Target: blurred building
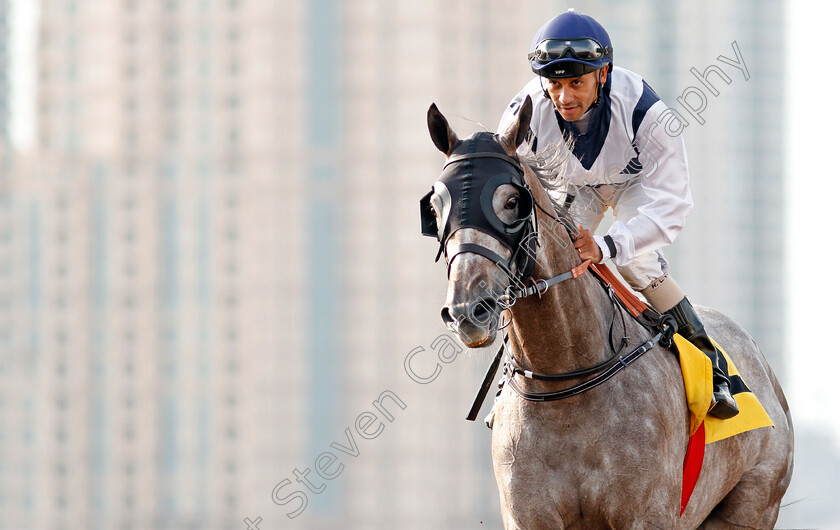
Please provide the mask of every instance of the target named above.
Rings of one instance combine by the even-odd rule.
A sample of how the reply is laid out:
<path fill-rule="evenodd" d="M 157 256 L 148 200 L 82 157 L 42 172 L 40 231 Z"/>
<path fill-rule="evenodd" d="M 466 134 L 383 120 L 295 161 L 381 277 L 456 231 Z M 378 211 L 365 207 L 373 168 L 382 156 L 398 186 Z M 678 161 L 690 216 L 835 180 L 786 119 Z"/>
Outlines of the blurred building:
<path fill-rule="evenodd" d="M 10 88 L 11 66 L 10 47 L 11 43 L 10 34 L 10 19 L 11 15 L 10 0 L 0 0 L 0 138 L 3 143 L 8 143 L 10 122 L 10 106 L 11 92 Z M 2 153 L 4 148 L 0 146 L 0 153 Z"/>
<path fill-rule="evenodd" d="M 283 449 L 285 439 L 272 416 L 260 417 L 261 403 L 280 403 L 285 376 L 275 369 L 287 350 L 300 351 L 278 328 L 291 311 L 283 295 L 294 282 L 281 264 L 284 252 L 296 253 L 295 247 L 272 228 L 293 222 L 287 211 L 275 208 L 284 194 L 283 156 L 275 151 L 281 130 L 276 127 L 283 65 L 270 62 L 254 63 L 251 57 L 270 57 L 276 48 L 273 25 L 282 7 L 265 4 L 114 1 L 94 4 L 69 0 L 42 2 L 39 28 L 37 121 L 39 142 L 29 167 L 15 171 L 2 211 L 8 304 L 4 333 L 3 480 L 0 525 L 10 528 L 230 528 L 242 524 L 245 501 L 272 491 L 255 482 L 255 470 L 265 464 L 265 447 Z M 267 375 L 252 383 L 254 373 Z"/>
<path fill-rule="evenodd" d="M 0 524 L 9 528 L 247 528 L 260 518 L 264 528 L 465 528 L 499 526 L 487 428 L 463 420 L 485 369 L 487 354 L 463 353 L 425 385 L 407 375 L 404 361 L 418 346 L 428 352 L 444 331 L 437 315 L 444 296 L 445 270 L 432 262 L 436 245 L 418 235 L 417 203 L 439 172 L 442 158 L 428 139 L 424 112 L 434 100 L 462 136 L 495 126 L 507 102 L 531 76 L 525 57 L 534 30 L 566 5 L 472 0 L 464 2 L 169 0 L 164 2 L 44 0 L 40 6 L 36 149 L 26 160 L 4 171 L 0 215 Z M 737 42 L 752 75 L 748 81 L 729 68 L 733 82 L 709 99 L 705 125 L 693 123 L 685 129 L 697 208 L 681 240 L 670 253 L 677 277 L 694 300 L 729 311 L 751 331 L 778 369 L 780 361 L 781 248 L 777 243 L 782 190 L 778 116 L 769 116 L 774 43 L 779 42 L 781 2 L 715 3 L 715 10 L 651 0 L 632 7 L 611 0 L 578 7 L 602 21 L 613 37 L 617 62 L 642 73 L 670 106 L 696 80 L 688 68 L 703 70 Z M 357 419 L 367 411 L 377 415 L 384 429 L 370 440 L 358 436 Z M 319 478 L 317 460 L 328 451 L 338 456 L 333 480 Z M 0 45 L 0 128 L 8 94 Z M 389 419 L 373 404 L 389 391 Z M 296 479 L 307 467 L 315 492 Z M 415 359 L 432 374 L 434 355 Z M 276 502 L 298 490 L 308 504 L 299 501 Z"/>
<path fill-rule="evenodd" d="M 784 32 L 783 16 L 785 5 L 781 0 L 766 2 L 715 3 L 712 10 L 688 3 L 658 1 L 650 2 L 648 38 L 636 39 L 638 32 L 631 21 L 638 19 L 629 10 L 617 38 L 633 47 L 622 59 L 636 64 L 670 107 L 679 110 L 688 123 L 685 130 L 695 207 L 683 233 L 670 251 L 675 275 L 693 301 L 719 309 L 735 319 L 754 337 L 779 376 L 785 379 L 784 331 L 785 327 L 784 263 L 785 211 L 784 178 L 786 122 L 780 85 L 784 80 L 775 44 Z M 678 97 L 694 108 L 705 107 L 696 118 L 678 101 Z M 742 63 L 744 72 L 732 63 Z"/>

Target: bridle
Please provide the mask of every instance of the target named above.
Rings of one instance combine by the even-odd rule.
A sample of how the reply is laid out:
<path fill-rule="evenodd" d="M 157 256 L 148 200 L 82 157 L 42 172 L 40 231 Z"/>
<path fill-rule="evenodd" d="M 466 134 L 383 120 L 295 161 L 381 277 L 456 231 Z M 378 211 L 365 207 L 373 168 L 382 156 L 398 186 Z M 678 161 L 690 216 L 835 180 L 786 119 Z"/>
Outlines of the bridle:
<path fill-rule="evenodd" d="M 511 282 L 497 301 L 503 308 L 510 308 L 519 299 L 534 295 L 541 297 L 550 287 L 571 279 L 577 278 L 585 273 L 592 261 L 587 260 L 565 272 L 547 279 L 532 280 L 530 286 L 524 283 L 529 280 L 537 261 L 536 248 L 539 244 L 539 235 L 536 211 L 538 209 L 555 222 L 563 224 L 567 231 L 571 231 L 569 225 L 545 210 L 534 198 L 531 189 L 524 181 L 524 170 L 520 161 L 503 153 L 491 152 L 476 152 L 451 156 L 443 166 L 444 171 L 450 165 L 469 159 L 490 158 L 503 160 L 514 167 L 519 175 L 523 177 L 520 193 L 526 194 L 527 203 L 533 205 L 527 218 L 521 218 L 508 229 L 509 233 L 515 233 L 522 230 L 521 238 L 511 254 L 511 258 L 507 260 L 494 251 L 482 245 L 471 243 L 465 243 L 451 246 L 451 254 L 447 253 L 446 244 L 454 231 L 444 238 L 441 230 L 437 232 L 441 245 L 438 256 L 443 254 L 448 270 L 457 255 L 464 253 L 473 253 L 485 257 L 504 270 Z M 435 187 L 432 191 L 439 191 L 441 187 Z M 493 184 L 492 179 L 487 185 Z M 441 225 L 446 223 L 445 218 Z"/>
<path fill-rule="evenodd" d="M 526 285 L 536 265 L 536 249 L 539 243 L 535 206 L 555 222 L 561 222 L 569 232 L 571 227 L 546 211 L 535 201 L 530 188 L 524 180 L 524 170 L 520 161 L 503 153 L 488 151 L 477 151 L 450 156 L 444 166 L 444 171 L 450 166 L 467 160 L 484 159 L 502 160 L 516 169 L 519 181 L 514 177 L 510 181 L 518 188 L 528 207 L 528 213 L 500 230 L 498 223 L 487 222 L 490 227 L 477 223 L 476 228 L 489 233 L 512 252 L 508 261 L 491 249 L 475 243 L 467 243 L 453 246 L 451 255 L 447 255 L 446 244 L 454 232 L 470 225 L 456 226 L 453 231 L 450 224 L 451 190 L 438 181 L 432 191 L 421 199 L 421 216 L 423 235 L 436 236 L 440 244 L 437 260 L 443 253 L 448 270 L 455 257 L 462 253 L 473 253 L 485 257 L 503 269 L 512 281 L 497 301 L 500 307 L 508 310 L 520 299 L 535 295 L 541 297 L 550 287 L 581 276 L 591 267 L 589 259 L 567 271 L 550 278 L 535 280 Z M 509 351 L 499 392 L 504 384 L 508 384 L 517 395 L 529 401 L 542 402 L 558 400 L 577 395 L 602 384 L 654 347 L 658 342 L 668 346 L 674 327 L 648 315 L 632 317 L 654 332 L 652 337 L 628 353 L 623 354 L 628 342 L 624 313 L 629 311 L 617 298 L 611 286 L 601 281 L 613 305 L 613 317 L 609 330 L 609 341 L 613 356 L 591 367 L 555 374 L 540 374 L 523 368 Z M 490 366 L 467 418 L 471 422 L 475 419 L 496 374 L 508 341 L 506 335 Z M 561 390 L 550 392 L 531 392 L 523 390 L 514 378 L 518 375 L 530 379 L 544 381 L 566 381 L 591 376 L 582 382 Z M 431 195 L 437 192 L 444 202 L 444 210 L 439 227 L 431 212 Z M 624 334 L 617 349 L 613 344 L 612 339 L 616 314 L 621 314 Z M 488 210 L 487 192 L 483 192 L 484 197 L 480 205 L 486 217 Z M 497 180 L 502 180 L 497 175 L 484 184 L 484 190 L 489 188 Z M 511 248 L 509 235 L 517 235 L 516 249 Z M 488 207 L 492 213 L 492 200 Z"/>
<path fill-rule="evenodd" d="M 541 374 L 522 368 L 512 353 L 508 352 L 508 361 L 503 369 L 504 377 L 499 386 L 501 391 L 502 386 L 506 383 L 521 397 L 529 401 L 538 402 L 554 401 L 574 396 L 601 385 L 655 346 L 658 342 L 663 344 L 663 338 L 669 345 L 672 332 L 657 321 L 646 327 L 657 330 L 654 336 L 627 353 L 623 353 L 628 343 L 625 315 L 626 309 L 620 302 L 612 288 L 606 288 L 613 307 L 613 315 L 608 334 L 608 342 L 613 353 L 608 359 L 589 367 L 556 374 Z M 560 390 L 549 392 L 529 392 L 522 389 L 513 377 L 519 375 L 529 379 L 543 381 L 567 381 L 592 376 L 580 383 Z M 613 344 L 613 330 L 617 311 L 621 315 L 622 335 L 618 349 Z M 507 335 L 499 351 L 505 350 Z"/>

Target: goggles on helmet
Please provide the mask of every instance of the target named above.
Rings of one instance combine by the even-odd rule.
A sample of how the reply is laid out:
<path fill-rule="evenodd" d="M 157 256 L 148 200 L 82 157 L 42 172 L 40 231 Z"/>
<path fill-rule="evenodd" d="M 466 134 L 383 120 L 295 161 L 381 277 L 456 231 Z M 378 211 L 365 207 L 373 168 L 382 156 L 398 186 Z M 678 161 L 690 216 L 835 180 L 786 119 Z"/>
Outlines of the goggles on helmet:
<path fill-rule="evenodd" d="M 528 59 L 537 61 L 543 63 L 563 58 L 568 56 L 583 61 L 596 61 L 605 57 L 611 58 L 613 50 L 609 47 L 602 47 L 596 40 L 589 38 L 581 38 L 579 39 L 550 39 L 544 40 L 538 44 L 535 50 L 528 55 Z"/>

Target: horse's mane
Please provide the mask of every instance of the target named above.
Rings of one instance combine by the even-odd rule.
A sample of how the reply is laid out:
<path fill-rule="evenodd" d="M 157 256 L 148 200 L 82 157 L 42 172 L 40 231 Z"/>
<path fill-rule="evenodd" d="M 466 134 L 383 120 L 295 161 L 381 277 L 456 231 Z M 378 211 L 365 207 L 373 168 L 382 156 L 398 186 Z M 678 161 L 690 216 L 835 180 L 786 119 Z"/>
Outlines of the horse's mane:
<path fill-rule="evenodd" d="M 526 154 L 518 154 L 521 162 L 528 165 L 544 188 L 548 191 L 548 195 L 556 214 L 575 236 L 577 232 L 576 225 L 568 209 L 558 201 L 558 194 L 566 192 L 568 187 L 566 179 L 569 161 L 572 154 L 571 149 L 561 148 L 561 144 L 555 143 L 546 146 L 536 153 L 529 150 Z"/>

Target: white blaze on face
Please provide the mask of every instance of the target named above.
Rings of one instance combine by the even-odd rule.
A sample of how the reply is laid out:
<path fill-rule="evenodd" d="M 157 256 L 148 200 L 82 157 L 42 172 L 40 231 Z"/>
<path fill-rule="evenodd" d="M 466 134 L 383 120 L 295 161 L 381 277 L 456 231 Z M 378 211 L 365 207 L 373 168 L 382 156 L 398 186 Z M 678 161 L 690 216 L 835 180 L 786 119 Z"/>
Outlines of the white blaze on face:
<path fill-rule="evenodd" d="M 446 303 L 452 301 L 454 287 L 462 283 L 465 288 L 469 286 L 479 278 L 484 279 L 488 288 L 504 288 L 509 280 L 502 269 L 486 257 L 473 253 L 463 253 L 457 255 L 450 265 L 449 290 Z M 509 262 L 512 252 L 493 236 L 472 228 L 463 228 L 455 232 L 447 243 L 447 256 L 453 255 L 448 250 L 455 246 L 470 243 L 484 247 L 494 252 Z M 519 192 L 513 185 L 503 184 L 496 189 L 492 198 L 494 212 L 504 224 L 511 224 L 518 218 L 520 201 Z M 435 194 L 432 198 L 431 203 L 436 215 L 438 229 L 443 221 L 440 217 L 441 205 L 439 197 Z M 478 297 L 483 294 L 477 293 Z"/>
<path fill-rule="evenodd" d="M 465 345 L 471 348 L 485 346 L 494 340 L 499 322 L 499 307 L 495 302 L 501 294 L 508 283 L 508 277 L 501 267 L 489 259 L 481 255 L 469 252 L 465 252 L 456 255 L 450 262 L 450 273 L 445 308 L 451 318 L 450 325 Z M 478 230 L 470 228 L 464 228 L 455 232 L 447 244 L 448 251 L 456 246 L 469 243 L 482 246 L 498 254 L 505 260 L 510 260 L 510 251 L 493 237 Z"/>
<path fill-rule="evenodd" d="M 467 282 L 479 277 L 490 279 L 496 278 L 496 273 L 502 273 L 503 282 L 507 280 L 502 270 L 488 258 L 475 253 L 465 252 L 457 255 L 450 265 L 450 275 L 449 282 L 451 290 L 454 283 Z M 447 245 L 447 249 L 459 245 L 471 243 L 482 246 L 498 254 L 506 260 L 510 260 L 511 252 L 493 237 L 478 230 L 470 228 L 464 228 L 456 232 L 450 239 Z"/>
<path fill-rule="evenodd" d="M 481 347 L 494 339 L 500 321 L 500 307 L 497 301 L 511 281 L 506 270 L 513 253 L 496 236 L 475 228 L 459 228 L 450 224 L 450 229 L 454 229 L 446 244 L 446 255 L 449 262 L 449 279 L 446 303 L 442 311 L 442 316 L 447 325 L 459 333 L 461 340 L 469 347 Z M 519 189 L 509 184 L 502 184 L 493 192 L 492 205 L 495 217 L 490 224 L 497 225 L 499 220 L 506 225 L 514 224 L 519 217 L 521 199 Z M 470 252 L 459 253 L 456 247 L 467 244 L 477 245 L 497 254 L 502 260 L 501 265 L 481 254 Z M 432 195 L 431 206 L 435 212 L 438 229 L 448 220 L 441 217 L 443 206 L 439 196 Z"/>

